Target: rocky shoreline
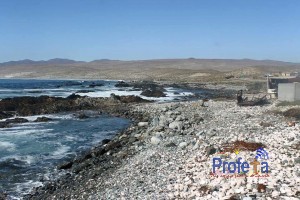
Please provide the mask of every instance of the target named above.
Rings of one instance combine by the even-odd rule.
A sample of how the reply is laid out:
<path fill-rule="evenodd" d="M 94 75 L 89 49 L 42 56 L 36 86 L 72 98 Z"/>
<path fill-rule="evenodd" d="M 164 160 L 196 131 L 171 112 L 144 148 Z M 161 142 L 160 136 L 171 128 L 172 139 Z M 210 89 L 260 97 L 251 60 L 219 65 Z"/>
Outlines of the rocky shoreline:
<path fill-rule="evenodd" d="M 55 181 L 46 183 L 43 187 L 35 188 L 30 195 L 25 195 L 24 199 L 242 199 L 246 200 L 255 199 L 299 199 L 300 191 L 300 148 L 299 127 L 297 123 L 291 126 L 287 123 L 291 119 L 269 112 L 277 108 L 273 104 L 260 107 L 238 107 L 235 101 L 209 101 L 204 108 L 201 100 L 191 102 L 151 104 L 147 103 L 128 106 L 127 115 L 135 119 L 130 127 L 117 135 L 110 141 L 104 141 L 104 145 L 95 148 L 73 161 L 60 166 L 67 174 Z M 270 172 L 268 177 L 224 177 L 212 175 L 212 158 L 217 156 L 224 149 L 224 145 L 237 145 L 240 149 L 239 156 L 246 160 L 252 160 L 256 152 L 252 147 L 262 145 L 269 154 L 269 161 Z M 228 157 L 231 161 L 236 159 L 236 154 L 229 150 Z"/>
<path fill-rule="evenodd" d="M 131 126 L 118 134 L 111 140 L 105 140 L 97 146 L 73 160 L 60 164 L 57 168 L 65 173 L 61 176 L 54 180 L 44 182 L 44 186 L 33 189 L 30 194 L 25 195 L 22 199 L 232 199 L 300 199 L 300 148 L 299 125 L 279 114 L 278 108 L 273 104 L 263 106 L 245 107 L 240 107 L 232 100 L 235 90 L 210 89 L 208 93 L 214 100 L 203 103 L 203 100 L 179 102 L 159 103 L 153 103 L 136 96 L 121 96 L 113 95 L 109 98 L 100 98 L 82 97 L 74 94 L 66 98 L 61 98 L 44 96 L 38 97 L 22 97 L 2 100 L 0 104 L 0 119 L 16 116 L 23 116 L 85 110 L 94 110 L 116 116 L 126 117 L 132 120 Z M 237 160 L 232 148 L 240 148 L 239 156 L 246 160 L 254 159 L 256 147 L 264 147 L 270 156 L 269 163 L 271 171 L 268 177 L 229 177 L 212 174 L 212 159 L 219 156 L 225 149 L 230 161 Z M 24 122 L 23 118 L 16 118 L 1 123 L 8 126 L 12 123 Z M 156 89 L 161 87 L 154 86 L 151 94 L 157 94 Z M 1 194 L 0 199 L 6 199 L 5 195 Z M 78 117 L 87 117 L 80 113 Z M 38 120 L 52 120 L 42 118 Z"/>

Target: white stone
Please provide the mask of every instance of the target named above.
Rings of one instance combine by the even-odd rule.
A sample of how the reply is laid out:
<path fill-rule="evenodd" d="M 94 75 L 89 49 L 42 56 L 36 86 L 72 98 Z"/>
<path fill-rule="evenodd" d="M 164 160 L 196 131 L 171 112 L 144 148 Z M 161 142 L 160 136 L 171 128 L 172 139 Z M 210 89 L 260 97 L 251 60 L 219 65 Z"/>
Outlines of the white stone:
<path fill-rule="evenodd" d="M 153 136 L 151 139 L 151 144 L 157 145 L 162 141 L 157 137 Z"/>
<path fill-rule="evenodd" d="M 275 190 L 276 191 L 273 191 L 271 195 L 273 196 L 271 197 L 278 197 L 280 193 L 279 192 Z"/>
<path fill-rule="evenodd" d="M 280 193 L 283 194 L 287 193 L 286 192 L 285 188 L 283 187 L 280 188 Z"/>
<path fill-rule="evenodd" d="M 181 142 L 179 145 L 180 148 L 184 148 L 189 144 L 186 142 Z"/>
<path fill-rule="evenodd" d="M 148 122 L 139 122 L 138 125 L 140 127 L 148 126 Z"/>
<path fill-rule="evenodd" d="M 236 194 L 237 192 L 237 194 L 241 193 L 241 190 L 238 188 L 234 190 Z"/>
<path fill-rule="evenodd" d="M 176 122 L 172 122 L 169 124 L 169 128 L 172 129 L 174 129 L 181 130 L 183 125 L 182 126 L 182 122 L 178 121 L 174 121 Z"/>
<path fill-rule="evenodd" d="M 168 196 L 171 200 L 172 199 L 174 198 L 174 194 L 173 193 L 169 193 Z"/>

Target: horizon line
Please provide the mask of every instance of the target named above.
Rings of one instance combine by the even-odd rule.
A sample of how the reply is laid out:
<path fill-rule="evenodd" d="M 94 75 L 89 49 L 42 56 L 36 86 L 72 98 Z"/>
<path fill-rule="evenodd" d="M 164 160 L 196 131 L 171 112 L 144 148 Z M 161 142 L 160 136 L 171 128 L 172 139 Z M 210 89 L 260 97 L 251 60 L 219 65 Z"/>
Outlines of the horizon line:
<path fill-rule="evenodd" d="M 281 60 L 265 59 L 242 58 L 205 58 L 191 57 L 187 57 L 183 58 L 177 57 L 179 58 L 161 58 L 141 59 L 115 59 L 105 58 L 89 60 L 78 60 L 67 58 L 54 58 L 38 60 L 28 58 L 24 59 L 16 60 L 0 61 L 0 64 L 3 64 L 11 62 L 20 62 L 24 61 L 35 62 L 44 62 L 55 61 L 55 60 L 59 61 L 59 60 L 63 61 L 63 60 L 67 61 L 82 62 L 89 63 L 97 61 L 121 61 L 126 62 L 141 61 L 145 61 L 164 60 L 228 60 L 241 61 L 245 60 L 254 61 L 269 61 L 282 62 L 296 64 L 300 64 L 300 62 L 288 61 Z"/>

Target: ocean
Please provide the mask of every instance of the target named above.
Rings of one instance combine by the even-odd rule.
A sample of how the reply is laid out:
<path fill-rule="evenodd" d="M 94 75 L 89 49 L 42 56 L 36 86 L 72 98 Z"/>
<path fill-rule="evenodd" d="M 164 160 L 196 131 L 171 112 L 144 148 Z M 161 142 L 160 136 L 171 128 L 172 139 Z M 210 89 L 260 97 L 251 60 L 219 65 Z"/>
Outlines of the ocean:
<path fill-rule="evenodd" d="M 94 111 L 86 111 L 91 117 L 84 119 L 79 119 L 72 113 L 61 113 L 37 116 L 23 117 L 29 120 L 29 122 L 19 124 L 15 124 L 9 128 L 0 128 L 0 191 L 8 194 L 10 199 L 18 199 L 24 194 L 28 193 L 33 187 L 40 186 L 45 181 L 53 179 L 63 172 L 57 170 L 57 165 L 63 162 L 70 161 L 83 152 L 98 144 L 104 139 L 112 138 L 116 133 L 130 125 L 130 120 L 122 118 L 105 115 L 101 115 Z M 136 95 L 140 96 L 141 91 L 135 90 L 131 88 L 119 88 L 115 87 L 116 81 L 108 81 L 104 80 L 100 81 L 62 80 L 42 80 L 0 79 L 0 100 L 6 98 L 25 96 L 38 96 L 45 95 L 59 97 L 66 97 L 74 93 L 84 96 L 97 97 L 109 97 L 111 93 L 118 95 Z M 166 88 L 167 97 L 158 98 L 144 97 L 142 98 L 158 101 L 169 101 L 191 95 L 191 92 L 176 88 Z M 43 116 L 53 119 L 47 122 L 34 122 L 35 119 Z"/>

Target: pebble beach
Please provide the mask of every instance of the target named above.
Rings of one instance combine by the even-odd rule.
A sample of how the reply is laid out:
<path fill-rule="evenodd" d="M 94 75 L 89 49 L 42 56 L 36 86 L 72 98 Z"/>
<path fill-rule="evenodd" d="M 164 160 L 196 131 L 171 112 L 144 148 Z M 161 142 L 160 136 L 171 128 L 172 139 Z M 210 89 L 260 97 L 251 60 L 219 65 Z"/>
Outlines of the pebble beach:
<path fill-rule="evenodd" d="M 91 165 L 75 175 L 71 174 L 68 183 L 59 183 L 53 184 L 53 190 L 38 189 L 30 198 L 35 199 L 43 198 L 50 199 L 185 199 L 241 199 L 245 200 L 256 199 L 299 199 L 300 192 L 300 171 L 299 126 L 296 122 L 292 126 L 287 123 L 293 120 L 271 112 L 280 109 L 287 109 L 287 107 L 281 108 L 276 107 L 275 103 L 263 106 L 239 107 L 235 101 L 217 101 L 211 100 L 202 105 L 202 100 L 197 101 L 165 103 L 148 103 L 136 105 L 131 105 L 130 112 L 143 116 L 137 120 L 124 132 L 118 135 L 104 147 L 118 141 L 127 141 L 117 148 L 106 151 L 103 155 L 106 159 L 106 168 L 91 178 L 91 172 L 99 171 L 100 165 Z M 237 141 L 255 143 L 264 145 L 264 149 L 268 154 L 268 161 L 269 172 L 266 176 L 258 175 L 252 176 L 248 174 L 241 176 L 233 175 L 229 176 L 212 174 L 212 168 L 213 158 L 219 158 L 224 145 L 230 145 Z M 234 162 L 239 156 L 244 161 L 252 161 L 257 151 L 240 148 L 238 154 L 228 151 L 226 160 Z"/>

